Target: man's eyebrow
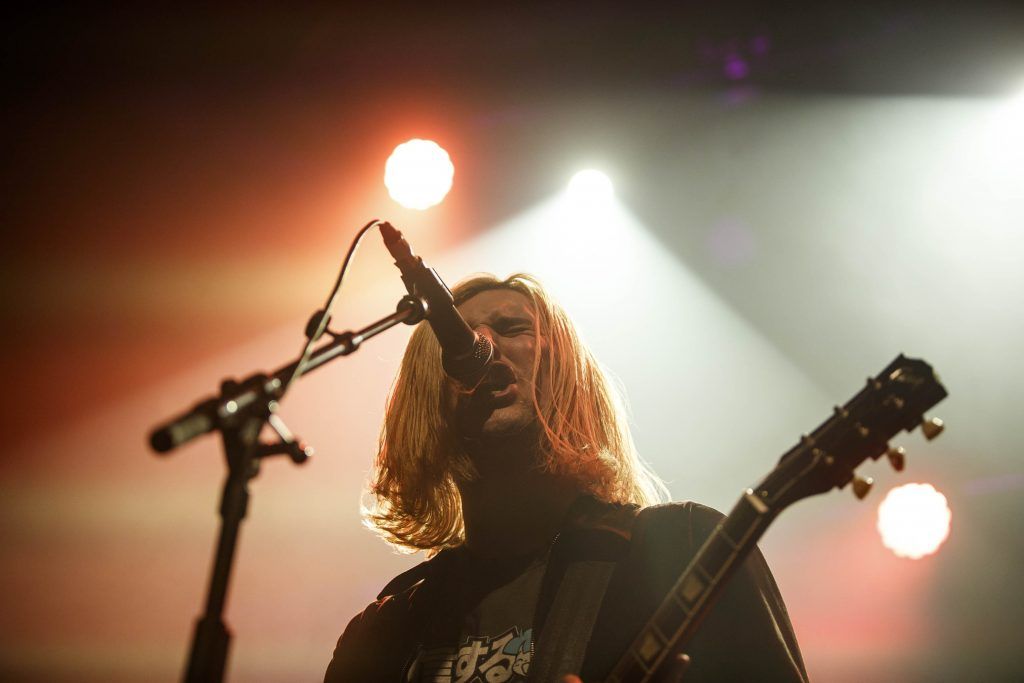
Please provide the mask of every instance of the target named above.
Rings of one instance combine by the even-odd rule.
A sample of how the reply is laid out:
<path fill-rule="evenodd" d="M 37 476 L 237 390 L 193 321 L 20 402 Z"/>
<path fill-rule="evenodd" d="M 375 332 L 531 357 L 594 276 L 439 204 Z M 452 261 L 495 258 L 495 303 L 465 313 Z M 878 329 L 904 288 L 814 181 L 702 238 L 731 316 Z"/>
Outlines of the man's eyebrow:
<path fill-rule="evenodd" d="M 534 317 L 528 314 L 510 314 L 498 313 L 488 317 L 488 324 L 492 325 L 518 323 L 527 323 L 531 325 L 534 323 Z"/>

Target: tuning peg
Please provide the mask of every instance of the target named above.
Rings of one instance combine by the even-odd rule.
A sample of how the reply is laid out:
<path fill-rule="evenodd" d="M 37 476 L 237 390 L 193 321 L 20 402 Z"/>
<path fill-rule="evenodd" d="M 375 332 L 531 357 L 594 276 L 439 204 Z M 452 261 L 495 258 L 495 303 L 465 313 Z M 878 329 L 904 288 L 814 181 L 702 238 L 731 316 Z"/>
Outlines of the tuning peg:
<path fill-rule="evenodd" d="M 886 453 L 886 455 L 892 467 L 897 471 L 903 471 L 906 463 L 905 450 L 903 447 L 898 447 L 894 448 L 889 448 Z"/>
<path fill-rule="evenodd" d="M 924 420 L 921 424 L 921 430 L 926 439 L 930 441 L 934 439 L 943 432 L 945 426 L 943 420 L 937 417 L 933 417 Z"/>
<path fill-rule="evenodd" d="M 856 497 L 861 500 L 867 496 L 871 489 L 874 483 L 872 478 L 863 478 L 858 475 L 855 475 L 851 483 L 853 492 Z"/>

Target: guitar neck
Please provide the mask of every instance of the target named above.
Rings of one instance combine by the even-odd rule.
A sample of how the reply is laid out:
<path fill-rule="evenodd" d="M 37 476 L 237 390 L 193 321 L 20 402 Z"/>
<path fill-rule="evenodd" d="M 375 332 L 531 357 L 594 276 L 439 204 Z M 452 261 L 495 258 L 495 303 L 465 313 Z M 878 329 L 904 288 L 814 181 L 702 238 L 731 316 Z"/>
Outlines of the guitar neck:
<path fill-rule="evenodd" d="M 902 449 L 891 449 L 887 442 L 901 431 L 910 431 L 920 425 L 925 438 L 932 440 L 943 430 L 942 420 L 924 418 L 923 413 L 948 395 L 928 363 L 899 355 L 842 407 L 837 406 L 830 417 L 783 455 L 776 467 L 753 489 L 748 489 L 725 519 L 717 526 L 608 678 L 608 683 L 646 683 L 657 673 L 669 656 L 677 654 L 694 633 L 720 591 L 777 515 L 793 502 L 852 484 L 853 492 L 861 499 L 870 487 L 870 481 L 856 477 L 854 469 L 868 459 L 877 459 L 885 453 L 896 470 L 903 469 Z"/>
<path fill-rule="evenodd" d="M 607 678 L 605 683 L 639 683 L 648 681 L 671 654 L 676 653 L 694 633 L 722 588 L 763 534 L 775 516 L 770 509 L 752 490 L 748 490 L 725 519 L 715 528 L 661 604 Z"/>

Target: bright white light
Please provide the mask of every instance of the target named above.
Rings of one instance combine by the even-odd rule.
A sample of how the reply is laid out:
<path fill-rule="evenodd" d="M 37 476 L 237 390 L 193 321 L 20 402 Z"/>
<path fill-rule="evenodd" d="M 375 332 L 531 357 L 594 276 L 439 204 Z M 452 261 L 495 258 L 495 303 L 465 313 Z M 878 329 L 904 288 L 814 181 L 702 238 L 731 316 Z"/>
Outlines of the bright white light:
<path fill-rule="evenodd" d="M 948 536 L 950 531 L 951 514 L 946 497 L 929 484 L 908 484 L 891 490 L 879 506 L 877 527 L 881 535 L 883 544 L 894 552 L 897 556 L 917 559 L 935 552 Z"/>
<path fill-rule="evenodd" d="M 454 172 L 454 167 L 447 152 L 435 142 L 421 139 L 413 139 L 397 146 L 386 162 L 384 181 L 391 197 L 398 203 L 407 208 L 422 210 L 440 203 L 451 189 Z"/>
<path fill-rule="evenodd" d="M 994 115 L 990 124 L 989 134 L 994 154 L 998 157 L 1005 157 L 1009 155 L 1006 171 L 1016 177 L 1022 152 L 1024 148 L 1024 92 L 1021 92 L 994 107 Z"/>
<path fill-rule="evenodd" d="M 568 187 L 568 194 L 575 201 L 588 204 L 606 202 L 614 196 L 614 190 L 612 182 L 606 174 L 600 171 L 592 169 L 588 169 L 577 172 L 570 181 Z"/>

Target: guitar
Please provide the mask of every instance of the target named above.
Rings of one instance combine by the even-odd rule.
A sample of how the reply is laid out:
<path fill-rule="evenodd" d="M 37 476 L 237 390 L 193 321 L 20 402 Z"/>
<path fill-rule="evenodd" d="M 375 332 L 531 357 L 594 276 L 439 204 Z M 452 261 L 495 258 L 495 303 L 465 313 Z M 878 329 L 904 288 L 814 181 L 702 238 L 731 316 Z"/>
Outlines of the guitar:
<path fill-rule="evenodd" d="M 605 683 L 642 683 L 663 677 L 668 669 L 675 678 L 688 660 L 679 657 L 690 637 L 694 634 L 722 588 L 775 518 L 786 508 L 801 499 L 850 485 L 858 499 L 867 495 L 873 481 L 857 476 L 853 470 L 868 458 L 876 460 L 884 454 L 897 472 L 905 467 L 903 448 L 891 448 L 887 442 L 902 430 L 911 431 L 920 425 L 927 440 L 934 439 L 944 429 L 941 419 L 924 419 L 924 413 L 948 395 L 929 365 L 922 360 L 906 358 L 901 354 L 843 406 L 834 408 L 834 414 L 782 456 L 777 466 L 756 486 L 746 490 L 727 517 L 716 527 L 654 614 L 607 677 Z"/>

